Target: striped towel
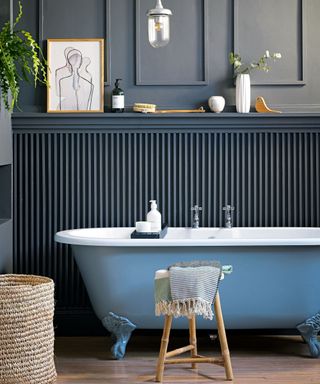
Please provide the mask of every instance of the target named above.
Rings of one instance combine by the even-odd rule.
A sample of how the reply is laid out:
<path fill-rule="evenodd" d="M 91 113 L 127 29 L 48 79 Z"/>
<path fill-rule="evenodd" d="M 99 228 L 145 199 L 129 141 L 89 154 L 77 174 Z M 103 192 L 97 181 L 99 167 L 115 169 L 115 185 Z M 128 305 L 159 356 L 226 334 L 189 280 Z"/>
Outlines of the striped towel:
<path fill-rule="evenodd" d="M 159 279 L 155 282 L 156 286 L 155 296 L 156 302 L 156 315 L 172 315 L 175 317 L 185 316 L 190 317 L 194 315 L 201 315 L 206 319 L 213 319 L 212 304 L 214 301 L 222 271 L 220 263 L 215 261 L 193 261 L 195 262 L 178 263 L 169 267 L 169 281 L 163 281 L 166 279 Z M 170 284 L 170 291 L 168 295 L 168 284 Z"/>

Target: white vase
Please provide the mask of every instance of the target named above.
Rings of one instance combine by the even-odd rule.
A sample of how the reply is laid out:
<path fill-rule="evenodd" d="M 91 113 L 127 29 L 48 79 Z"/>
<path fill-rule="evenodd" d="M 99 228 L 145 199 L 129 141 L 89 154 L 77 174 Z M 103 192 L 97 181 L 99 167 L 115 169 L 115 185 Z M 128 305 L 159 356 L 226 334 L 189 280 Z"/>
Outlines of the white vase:
<path fill-rule="evenodd" d="M 238 113 L 250 113 L 251 92 L 250 79 L 250 75 L 248 74 L 238 74 L 236 80 L 236 109 Z"/>
<path fill-rule="evenodd" d="M 208 100 L 208 104 L 212 112 L 218 113 L 222 112 L 225 106 L 225 101 L 224 97 L 220 96 L 211 96 Z"/>

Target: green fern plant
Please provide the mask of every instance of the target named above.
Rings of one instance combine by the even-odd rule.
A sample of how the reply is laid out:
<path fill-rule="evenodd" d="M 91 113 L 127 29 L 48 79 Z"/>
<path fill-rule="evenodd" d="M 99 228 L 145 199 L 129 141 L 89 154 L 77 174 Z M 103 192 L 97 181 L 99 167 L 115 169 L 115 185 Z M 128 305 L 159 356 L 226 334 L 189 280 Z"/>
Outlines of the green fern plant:
<path fill-rule="evenodd" d="M 12 111 L 14 107 L 18 102 L 20 88 L 19 83 L 24 80 L 28 82 L 33 80 L 35 88 L 38 82 L 48 85 L 47 84 L 47 78 L 46 74 L 47 64 L 39 45 L 35 41 L 30 33 L 24 30 L 18 30 L 16 27 L 23 15 L 22 5 L 19 1 L 19 12 L 12 26 L 8 21 L 0 31 L 0 89 L 2 98 L 6 109 Z"/>

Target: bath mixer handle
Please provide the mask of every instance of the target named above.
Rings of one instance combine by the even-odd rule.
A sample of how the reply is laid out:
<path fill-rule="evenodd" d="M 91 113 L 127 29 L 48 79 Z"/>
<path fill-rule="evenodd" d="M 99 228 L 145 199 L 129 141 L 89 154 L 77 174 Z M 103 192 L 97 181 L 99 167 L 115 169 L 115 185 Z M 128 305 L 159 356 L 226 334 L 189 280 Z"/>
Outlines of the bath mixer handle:
<path fill-rule="evenodd" d="M 235 210 L 235 207 L 230 205 L 227 205 L 223 207 L 223 210 L 228 212 L 225 213 L 228 213 Z"/>
<path fill-rule="evenodd" d="M 230 205 L 227 205 L 223 207 L 223 209 L 225 212 L 225 227 L 228 228 L 232 228 L 232 217 L 231 212 L 235 210 L 235 207 Z"/>
<path fill-rule="evenodd" d="M 202 207 L 197 206 L 199 205 L 195 205 L 191 207 L 191 211 L 194 211 L 192 226 L 192 228 L 199 228 L 199 211 L 202 211 Z"/>

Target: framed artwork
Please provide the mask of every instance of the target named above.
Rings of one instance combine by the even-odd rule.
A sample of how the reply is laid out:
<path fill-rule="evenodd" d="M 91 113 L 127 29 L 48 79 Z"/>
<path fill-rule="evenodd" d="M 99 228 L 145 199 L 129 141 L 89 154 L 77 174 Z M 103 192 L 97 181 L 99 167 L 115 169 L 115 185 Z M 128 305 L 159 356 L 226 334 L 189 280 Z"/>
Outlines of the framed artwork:
<path fill-rule="evenodd" d="M 93 112 L 104 112 L 104 39 L 48 39 L 47 50 L 48 74 L 49 85 L 47 89 L 47 112 L 54 113 Z"/>

